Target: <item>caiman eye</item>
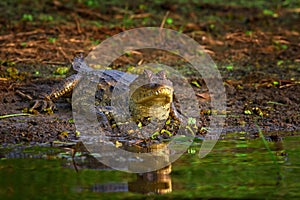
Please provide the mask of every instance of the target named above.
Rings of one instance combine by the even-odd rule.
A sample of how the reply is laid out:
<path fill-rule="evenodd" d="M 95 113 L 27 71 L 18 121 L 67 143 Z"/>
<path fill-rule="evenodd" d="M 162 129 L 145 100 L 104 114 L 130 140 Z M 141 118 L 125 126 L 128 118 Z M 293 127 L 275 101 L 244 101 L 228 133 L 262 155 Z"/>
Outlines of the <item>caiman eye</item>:
<path fill-rule="evenodd" d="M 151 88 L 159 87 L 160 85 L 156 83 L 151 83 L 149 84 Z"/>
<path fill-rule="evenodd" d="M 161 71 L 156 74 L 157 76 L 162 78 L 163 79 L 167 79 L 166 74 L 167 73 L 163 70 Z"/>

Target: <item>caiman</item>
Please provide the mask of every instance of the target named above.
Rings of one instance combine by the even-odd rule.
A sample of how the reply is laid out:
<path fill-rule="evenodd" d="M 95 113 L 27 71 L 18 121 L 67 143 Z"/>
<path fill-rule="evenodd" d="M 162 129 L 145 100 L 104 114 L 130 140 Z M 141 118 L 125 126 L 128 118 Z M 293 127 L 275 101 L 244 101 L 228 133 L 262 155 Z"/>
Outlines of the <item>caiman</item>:
<path fill-rule="evenodd" d="M 169 117 L 180 122 L 183 121 L 183 117 L 175 108 L 173 100 L 173 93 L 174 91 L 172 82 L 167 78 L 165 72 L 161 71 L 155 74 L 145 68 L 143 74 L 139 75 L 128 74 L 124 72 L 116 70 L 101 70 L 97 75 L 98 78 L 97 89 L 95 96 L 97 101 L 95 106 L 98 114 L 100 114 L 103 121 L 111 121 L 103 118 L 107 117 L 103 114 L 111 109 L 111 99 L 113 91 L 118 83 L 123 81 L 123 87 L 126 87 L 125 90 L 130 90 L 129 108 L 133 121 L 142 123 L 147 119 L 165 120 Z M 39 108 L 43 110 L 46 108 L 54 109 L 55 105 L 53 101 L 67 94 L 71 93 L 78 84 L 81 78 L 83 78 L 83 73 L 78 73 L 73 75 L 72 75 L 53 88 L 52 91 L 44 95 L 42 99 L 36 100 L 30 110 L 32 111 Z M 72 66 L 77 71 L 83 71 L 88 68 L 87 65 L 82 57 L 75 57 Z M 139 84 L 144 82 L 148 84 Z"/>

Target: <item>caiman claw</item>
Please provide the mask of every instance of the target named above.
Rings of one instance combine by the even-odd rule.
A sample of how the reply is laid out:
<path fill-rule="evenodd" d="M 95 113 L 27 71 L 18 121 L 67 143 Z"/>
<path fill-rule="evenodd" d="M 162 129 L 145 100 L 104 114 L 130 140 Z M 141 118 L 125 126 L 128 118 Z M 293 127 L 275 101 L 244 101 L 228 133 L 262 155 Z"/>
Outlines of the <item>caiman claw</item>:
<path fill-rule="evenodd" d="M 38 99 L 33 101 L 32 105 L 29 110 L 30 113 L 34 113 L 38 111 L 36 110 L 44 111 L 50 113 L 52 113 L 55 108 L 56 110 L 56 107 L 54 103 L 50 100 L 46 98 L 42 98 L 44 99 Z"/>

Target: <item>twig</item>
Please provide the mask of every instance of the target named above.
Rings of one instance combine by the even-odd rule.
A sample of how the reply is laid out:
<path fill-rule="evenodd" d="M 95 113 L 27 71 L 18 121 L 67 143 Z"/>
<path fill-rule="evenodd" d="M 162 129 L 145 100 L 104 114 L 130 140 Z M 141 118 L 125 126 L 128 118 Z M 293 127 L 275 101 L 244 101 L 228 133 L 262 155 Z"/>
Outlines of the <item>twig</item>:
<path fill-rule="evenodd" d="M 70 58 L 69 60 L 69 58 L 65 52 L 62 48 L 63 47 L 58 47 L 58 49 L 67 60 L 71 63 L 72 62 Z"/>
<path fill-rule="evenodd" d="M 80 35 L 82 32 L 82 31 L 80 27 L 80 23 L 78 17 L 78 16 L 73 13 L 72 15 L 74 18 L 76 25 L 77 31 Z"/>
<path fill-rule="evenodd" d="M 151 13 L 143 13 L 139 14 L 136 14 L 130 15 L 130 19 L 137 19 L 149 17 L 151 16 Z"/>
<path fill-rule="evenodd" d="M 16 63 L 23 62 L 31 61 L 31 63 L 34 63 L 34 60 L 30 58 L 20 58 L 16 57 L 13 61 Z"/>
<path fill-rule="evenodd" d="M 29 100 L 32 100 L 32 97 L 26 94 L 25 94 L 22 92 L 18 90 L 14 91 L 21 96 L 23 98 L 25 98 Z"/>
<path fill-rule="evenodd" d="M 169 11 L 167 11 L 161 23 L 160 28 L 160 32 L 159 30 L 160 33 L 159 38 L 160 36 L 160 41 L 162 41 L 162 36 L 163 38 L 162 34 L 162 30 L 164 26 L 166 20 L 169 14 Z"/>
<path fill-rule="evenodd" d="M 46 32 L 40 29 L 37 29 L 37 30 L 26 32 L 21 32 L 16 34 L 12 33 L 13 34 L 4 35 L 0 36 L 0 40 L 7 40 L 11 38 L 11 37 L 18 36 L 26 36 L 35 34 L 39 33 L 43 33 Z"/>
<path fill-rule="evenodd" d="M 160 28 L 161 29 L 164 27 L 166 20 L 169 14 L 169 11 L 167 11 L 161 23 Z"/>
<path fill-rule="evenodd" d="M 108 21 L 110 20 L 110 18 L 99 13 L 95 12 L 91 11 L 93 10 L 89 10 L 77 8 L 75 10 L 76 12 L 90 16 L 95 16 L 101 19 L 101 20 Z"/>
<path fill-rule="evenodd" d="M 297 84 L 295 83 L 290 83 L 292 84 L 287 84 L 279 86 L 280 89 L 289 87 L 294 86 Z"/>
<path fill-rule="evenodd" d="M 56 65 L 66 65 L 69 63 L 64 62 L 52 61 L 42 61 L 43 64 Z"/>
<path fill-rule="evenodd" d="M 115 11 L 121 14 L 125 14 L 132 15 L 133 13 L 133 12 L 127 9 L 123 9 L 118 7 L 113 6 L 112 8 L 111 6 L 111 10 Z"/>
<path fill-rule="evenodd" d="M 25 113 L 18 113 L 14 114 L 9 114 L 0 116 L 0 119 L 9 118 L 10 117 L 25 116 L 30 116 L 33 114 Z"/>

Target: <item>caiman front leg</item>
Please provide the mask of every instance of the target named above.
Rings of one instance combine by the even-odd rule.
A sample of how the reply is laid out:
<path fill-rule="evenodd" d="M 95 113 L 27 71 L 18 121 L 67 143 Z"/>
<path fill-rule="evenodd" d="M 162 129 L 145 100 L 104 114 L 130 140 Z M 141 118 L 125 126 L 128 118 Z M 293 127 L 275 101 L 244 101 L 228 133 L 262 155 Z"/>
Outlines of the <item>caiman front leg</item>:
<path fill-rule="evenodd" d="M 186 125 L 188 121 L 187 117 L 186 117 L 177 111 L 176 106 L 175 108 L 174 102 L 172 102 L 170 108 L 170 114 L 172 118 L 177 120 L 181 123 L 185 125 Z"/>
<path fill-rule="evenodd" d="M 40 110 L 50 109 L 51 110 L 55 109 L 55 103 L 54 105 L 53 101 L 71 92 L 77 84 L 81 77 L 80 74 L 74 74 L 64 80 L 63 81 L 63 82 L 54 87 L 51 92 L 47 94 L 41 95 L 41 99 L 35 100 L 33 101 L 33 105 L 29 110 L 29 112 L 33 112 L 35 110 L 40 108 Z"/>
<path fill-rule="evenodd" d="M 112 115 L 112 110 L 113 110 L 111 106 L 95 106 L 96 112 L 97 117 L 100 123 L 103 127 L 104 128 L 110 131 L 111 131 L 111 128 L 110 119 L 107 119 L 109 118 L 107 117 Z"/>
<path fill-rule="evenodd" d="M 174 119 L 180 122 L 180 126 L 184 129 L 182 129 L 186 135 L 193 136 L 197 133 L 199 129 L 198 125 L 199 121 L 198 119 L 192 117 L 188 117 L 179 112 L 178 111 L 175 106 L 173 101 L 171 104 L 170 116 Z"/>

